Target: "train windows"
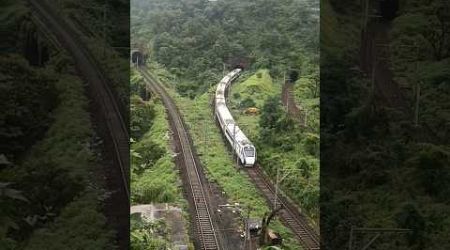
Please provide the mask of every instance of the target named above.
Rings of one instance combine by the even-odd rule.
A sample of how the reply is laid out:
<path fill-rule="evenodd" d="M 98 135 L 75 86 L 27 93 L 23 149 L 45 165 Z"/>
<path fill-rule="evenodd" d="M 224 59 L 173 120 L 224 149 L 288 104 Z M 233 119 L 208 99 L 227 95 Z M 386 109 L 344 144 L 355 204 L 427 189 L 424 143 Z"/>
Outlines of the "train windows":
<path fill-rule="evenodd" d="M 245 154 L 245 156 L 249 157 L 253 157 L 255 156 L 255 152 L 253 147 L 246 147 L 244 148 Z"/>

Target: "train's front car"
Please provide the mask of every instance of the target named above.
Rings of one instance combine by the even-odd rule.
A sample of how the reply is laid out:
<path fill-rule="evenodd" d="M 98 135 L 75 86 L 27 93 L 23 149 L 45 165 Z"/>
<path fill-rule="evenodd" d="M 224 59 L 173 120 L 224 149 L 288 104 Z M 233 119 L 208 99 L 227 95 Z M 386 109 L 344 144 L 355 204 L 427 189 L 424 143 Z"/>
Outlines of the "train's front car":
<path fill-rule="evenodd" d="M 256 160 L 256 151 L 254 146 L 252 145 L 246 145 L 244 148 L 243 152 L 244 154 L 244 166 L 247 167 L 251 167 L 255 164 Z"/>

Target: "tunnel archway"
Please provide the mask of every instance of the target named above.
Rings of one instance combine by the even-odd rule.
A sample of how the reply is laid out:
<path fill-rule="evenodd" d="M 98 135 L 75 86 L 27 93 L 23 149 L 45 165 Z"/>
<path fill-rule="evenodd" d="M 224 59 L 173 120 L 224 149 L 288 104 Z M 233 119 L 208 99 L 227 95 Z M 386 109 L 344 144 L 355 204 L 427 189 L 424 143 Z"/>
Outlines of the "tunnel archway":
<path fill-rule="evenodd" d="M 399 8 L 399 1 L 397 0 L 380 0 L 379 3 L 379 11 L 382 17 L 388 20 L 391 20 L 395 18 L 397 14 L 397 12 Z"/>
<path fill-rule="evenodd" d="M 288 81 L 292 83 L 295 83 L 298 79 L 300 75 L 300 73 L 296 70 L 290 70 L 288 73 Z"/>
<path fill-rule="evenodd" d="M 132 63 L 136 65 L 140 66 L 145 64 L 145 56 L 142 52 L 138 50 L 133 50 L 135 51 L 131 51 L 131 63 Z"/>

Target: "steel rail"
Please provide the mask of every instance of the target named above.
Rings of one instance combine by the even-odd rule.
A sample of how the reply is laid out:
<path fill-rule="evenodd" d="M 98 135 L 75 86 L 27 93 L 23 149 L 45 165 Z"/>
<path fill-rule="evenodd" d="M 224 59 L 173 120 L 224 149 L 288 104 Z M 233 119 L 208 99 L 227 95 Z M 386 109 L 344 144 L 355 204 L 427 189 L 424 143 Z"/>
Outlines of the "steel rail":
<path fill-rule="evenodd" d="M 199 236 L 200 244 L 201 249 L 208 250 L 216 250 L 220 249 L 220 246 L 208 204 L 208 198 L 204 189 L 204 182 L 203 184 L 199 172 L 199 168 L 193 154 L 187 132 L 181 119 L 181 117 L 173 101 L 163 87 L 145 70 L 141 68 L 140 71 L 145 80 L 148 82 L 149 89 L 160 96 L 175 126 L 176 134 L 180 142 L 182 154 L 189 183 L 190 190 L 195 210 L 195 221 L 197 232 Z"/>
<path fill-rule="evenodd" d="M 309 224 L 306 217 L 299 212 L 297 208 L 288 201 L 282 194 L 278 193 L 277 204 L 281 204 L 284 209 L 279 212 L 279 216 L 283 224 L 292 230 L 296 237 L 304 248 L 308 250 L 320 250 L 320 240 L 317 233 Z M 246 168 L 246 171 L 257 187 L 263 194 L 269 204 L 273 207 L 275 198 L 275 192 L 272 184 L 264 173 L 259 165 L 256 165 L 252 168 Z"/>
<path fill-rule="evenodd" d="M 320 250 L 320 240 L 317 233 L 309 224 L 307 218 L 298 211 L 299 210 L 280 193 L 277 197 L 277 204 L 281 204 L 284 209 L 279 212 L 280 217 L 283 224 L 292 230 L 296 237 L 304 248 L 308 250 Z M 258 163 L 251 167 L 245 168 L 249 176 L 253 181 L 258 189 L 262 192 L 269 204 L 274 208 L 275 192 L 272 184 L 262 170 Z M 224 92 L 228 94 L 229 87 L 233 84 L 229 83 Z"/>
<path fill-rule="evenodd" d="M 43 1 L 28 0 L 37 18 L 47 25 L 48 28 L 54 32 L 56 37 L 70 53 L 76 63 L 77 67 L 80 72 L 86 79 L 94 91 L 96 101 L 100 101 L 100 106 L 105 119 L 109 134 L 114 146 L 116 160 L 121 172 L 121 178 L 123 183 L 123 187 L 128 199 L 130 198 L 129 189 L 128 174 L 129 158 L 129 141 L 128 126 L 122 116 L 118 105 L 108 80 L 99 65 L 97 61 L 77 35 L 76 31 L 59 16 L 52 9 L 48 4 Z"/>

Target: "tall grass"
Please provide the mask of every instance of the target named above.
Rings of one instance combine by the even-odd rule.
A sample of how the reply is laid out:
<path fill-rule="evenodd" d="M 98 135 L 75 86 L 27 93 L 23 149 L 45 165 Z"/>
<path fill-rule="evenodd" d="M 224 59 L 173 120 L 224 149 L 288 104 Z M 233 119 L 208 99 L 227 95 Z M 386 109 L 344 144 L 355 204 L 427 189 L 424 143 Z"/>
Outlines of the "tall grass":
<path fill-rule="evenodd" d="M 281 96 L 281 82 L 276 79 L 272 79 L 266 70 L 260 70 L 253 74 L 249 73 L 243 75 L 239 82 L 232 85 L 229 98 L 231 112 L 239 125 L 253 143 L 257 145 L 258 160 L 262 165 L 274 182 L 278 168 L 282 176 L 288 171 L 292 172 L 281 183 L 281 189 L 299 205 L 308 216 L 312 219 L 315 224 L 318 224 L 319 214 L 319 161 L 318 156 L 319 107 L 318 98 L 313 97 L 308 86 L 311 84 L 308 79 L 300 79 L 295 85 L 296 100 L 303 108 L 308 111 L 308 126 L 314 129 L 311 131 L 300 128 L 297 123 L 293 131 L 284 131 L 278 132 L 276 136 L 283 141 L 281 146 L 267 140 L 261 137 L 260 115 L 248 115 L 244 113 L 244 109 L 237 104 L 244 98 L 253 98 L 258 107 L 261 108 L 267 98 L 273 96 Z"/>
<path fill-rule="evenodd" d="M 180 203 L 182 199 L 179 176 L 173 160 L 173 153 L 170 147 L 169 125 L 167 120 L 167 116 L 163 106 L 160 100 L 152 99 L 149 103 L 143 105 L 151 105 L 154 109 L 155 113 L 151 128 L 143 135 L 141 139 L 131 144 L 132 155 L 131 166 L 132 170 L 131 181 L 131 200 L 132 204 L 158 203 Z"/>
<path fill-rule="evenodd" d="M 202 164 L 206 170 L 206 175 L 209 181 L 217 183 L 224 191 L 229 203 L 237 203 L 251 207 L 251 217 L 262 218 L 265 212 L 269 211 L 266 201 L 261 195 L 259 191 L 251 181 L 236 165 L 236 161 L 229 151 L 219 128 L 216 124 L 212 109 L 211 103 L 215 88 L 213 87 L 206 93 L 192 99 L 180 96 L 172 87 L 166 84 L 168 93 L 173 97 L 185 121 Z M 293 236 L 292 232 L 276 220 L 272 225 L 273 229 L 281 233 L 285 241 L 284 249 L 301 249 Z M 171 79 L 170 74 L 153 63 L 152 67 L 157 67 L 152 71 L 157 73 L 158 77 L 164 79 Z"/>

